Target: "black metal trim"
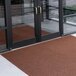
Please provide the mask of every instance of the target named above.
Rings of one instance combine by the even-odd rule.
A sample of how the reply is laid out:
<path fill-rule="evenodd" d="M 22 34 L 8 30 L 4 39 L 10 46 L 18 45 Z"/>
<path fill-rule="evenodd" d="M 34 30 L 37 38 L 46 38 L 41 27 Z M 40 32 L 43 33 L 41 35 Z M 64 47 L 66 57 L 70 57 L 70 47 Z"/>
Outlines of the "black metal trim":
<path fill-rule="evenodd" d="M 58 37 L 63 34 L 63 21 L 62 23 L 63 19 L 63 13 L 62 4 L 61 6 L 62 2 L 63 1 L 59 0 L 59 8 L 60 6 L 59 11 L 59 15 L 60 13 L 59 18 L 59 25 L 60 29 L 59 27 L 60 31 L 55 33 L 43 36 L 41 36 L 41 22 L 42 18 L 39 10 L 38 6 L 43 6 L 41 4 L 41 0 L 34 0 L 34 27 L 35 25 L 34 29 L 35 33 L 35 38 L 30 39 L 21 41 L 19 42 L 13 43 L 13 39 L 12 35 L 13 37 L 12 32 L 12 21 L 11 6 L 11 0 L 5 0 L 4 4 L 4 8 L 5 20 L 5 27 L 8 27 L 5 29 L 6 35 L 6 45 L 7 49 L 17 48 L 20 47 L 24 46 L 38 42 L 50 39 Z M 46 18 L 49 19 L 49 11 L 48 4 L 48 0 L 46 0 L 46 10 L 47 8 L 46 13 Z M 36 14 L 35 7 L 37 7 L 38 9 L 38 14 Z"/>
<path fill-rule="evenodd" d="M 35 43 L 46 40 L 58 37 L 60 36 L 60 32 L 58 32 L 51 34 L 43 36 L 41 36 L 41 22 L 42 18 L 40 12 L 38 8 L 38 6 L 41 6 L 40 0 L 35 0 L 34 3 L 34 26 L 35 34 L 35 38 L 27 40 L 22 40 L 24 41 L 17 42 L 13 44 L 13 48 L 16 48 L 24 46 Z M 38 10 L 38 14 L 36 14 L 36 12 L 35 8 L 36 6 Z M 47 10 L 47 12 L 48 12 L 48 11 Z M 48 16 L 49 18 L 49 15 Z"/>
<path fill-rule="evenodd" d="M 7 29 L 5 29 L 5 34 L 6 32 L 5 36 L 6 34 L 6 45 L 7 49 L 13 48 L 12 47 L 13 43 L 11 42 L 13 41 L 12 38 L 12 25 L 11 12 L 11 0 L 5 0 L 4 3 L 4 10 L 5 22 L 5 27 L 7 27 Z"/>
<path fill-rule="evenodd" d="M 51 34 L 43 36 L 42 37 L 42 41 L 50 39 L 55 38 L 60 36 L 60 33 L 58 32 L 56 33 Z"/>
<path fill-rule="evenodd" d="M 20 41 L 21 42 L 17 42 L 13 44 L 13 49 L 16 48 L 24 46 L 31 44 L 36 43 L 36 39 L 34 38 L 32 38 L 32 39 Z"/>
<path fill-rule="evenodd" d="M 49 3 L 49 0 L 45 0 L 46 10 L 46 19 L 49 19 L 49 5 L 48 7 Z"/>
<path fill-rule="evenodd" d="M 14 43 L 13 49 L 16 48 L 22 47 L 23 46 L 30 45 L 38 42 L 36 40 L 35 38 L 31 38 L 33 39 L 25 40 L 24 40 L 20 42 Z M 56 33 L 51 34 L 43 36 L 42 35 L 41 41 L 47 40 L 61 36 L 60 35 L 60 33 L 58 32 Z"/>
<path fill-rule="evenodd" d="M 41 40 L 41 22 L 42 18 L 40 13 L 40 9 L 37 7 L 40 6 L 41 5 L 40 0 L 34 0 L 34 25 L 35 23 L 34 27 L 35 33 L 36 42 L 42 41 Z M 37 8 L 37 15 L 36 12 L 35 7 L 36 8 Z"/>
<path fill-rule="evenodd" d="M 64 35 L 63 34 L 63 0 L 59 0 L 59 26 L 60 36 Z"/>

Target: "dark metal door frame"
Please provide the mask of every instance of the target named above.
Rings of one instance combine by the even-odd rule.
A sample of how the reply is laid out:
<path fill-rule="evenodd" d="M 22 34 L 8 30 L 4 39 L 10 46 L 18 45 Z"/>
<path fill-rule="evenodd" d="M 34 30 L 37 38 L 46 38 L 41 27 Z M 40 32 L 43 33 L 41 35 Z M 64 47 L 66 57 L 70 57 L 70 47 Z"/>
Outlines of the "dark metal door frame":
<path fill-rule="evenodd" d="M 5 26 L 8 28 L 5 30 L 6 34 L 6 44 L 8 49 L 10 49 L 22 46 L 29 44 L 35 43 L 40 41 L 53 38 L 58 36 L 63 35 L 63 12 L 62 7 L 63 9 L 62 4 L 62 0 L 59 0 L 59 32 L 54 34 L 52 34 L 45 36 L 41 37 L 41 19 L 42 21 L 40 10 L 41 4 L 41 0 L 34 0 L 34 22 L 35 20 L 34 25 L 35 23 L 34 27 L 35 25 L 34 31 L 35 29 L 35 36 L 36 38 L 31 39 L 22 41 L 17 43 L 13 43 L 12 30 L 12 21 L 11 8 L 11 0 L 5 0 L 4 4 L 5 2 L 4 6 L 5 16 Z"/>
<path fill-rule="evenodd" d="M 36 41 L 37 42 L 41 41 L 41 21 L 39 9 L 39 0 L 34 0 L 34 19 L 35 27 L 34 25 L 35 29 L 35 33 Z"/>
<path fill-rule="evenodd" d="M 6 41 L 6 47 L 7 49 L 11 49 L 13 44 L 12 40 L 13 42 L 12 35 L 12 25 L 11 12 L 11 5 L 10 7 L 11 3 L 11 0 L 4 0 L 4 12 L 5 20 L 5 24 L 6 30 L 5 28 Z"/>
<path fill-rule="evenodd" d="M 61 37 L 64 33 L 64 32 L 63 29 L 64 31 L 63 24 L 63 0 L 59 0 L 59 27 L 60 35 Z"/>
<path fill-rule="evenodd" d="M 44 40 L 45 40 L 57 37 L 62 36 L 63 30 L 63 23 L 61 21 L 64 19 L 62 18 L 61 18 L 63 13 L 62 10 L 62 4 L 61 6 L 62 2 L 61 4 L 62 1 L 61 0 L 57 0 L 59 1 L 59 31 L 55 33 L 44 36 L 41 37 L 42 42 Z M 46 11 L 46 19 L 50 20 L 49 17 L 49 6 L 48 8 L 49 4 L 49 0 L 45 0 L 45 3 L 46 7 L 45 5 Z M 42 0 L 38 0 L 39 1 L 39 5 L 41 8 L 41 4 Z M 39 18 L 40 18 L 40 17 L 39 16 Z M 62 24 L 62 25 L 61 26 L 61 24 Z M 61 34 L 61 32 L 62 32 L 62 33 Z"/>
<path fill-rule="evenodd" d="M 41 40 L 41 25 L 40 27 L 41 23 L 39 18 L 38 5 L 38 0 L 34 0 L 33 3 L 34 1 L 34 9 L 33 7 L 34 11 L 34 30 L 35 38 L 30 39 L 21 41 L 22 42 L 18 42 L 13 44 L 13 48 L 15 48 L 27 45 L 32 44 L 38 42 L 42 41 Z"/>
<path fill-rule="evenodd" d="M 38 9 L 38 0 L 34 0 L 34 23 L 35 29 L 34 27 L 35 34 L 35 38 L 30 39 L 28 40 L 24 40 L 20 42 L 16 43 L 13 43 L 13 38 L 12 25 L 12 18 L 11 5 L 11 0 L 4 0 L 4 7 L 5 21 L 5 26 L 8 28 L 5 30 L 6 36 L 6 47 L 7 49 L 11 49 L 17 47 L 29 44 L 41 41 L 41 29 L 40 31 L 41 27 L 40 25 L 39 27 L 40 23 L 39 25 L 40 22 L 38 16 L 39 18 Z M 37 10 L 36 9 L 37 7 Z M 37 15 L 36 13 L 37 12 Z"/>
<path fill-rule="evenodd" d="M 58 0 L 59 4 L 58 2 L 59 6 L 58 4 L 59 14 L 59 28 L 60 36 L 62 36 L 64 34 L 63 29 L 64 31 L 63 24 L 63 0 Z M 46 2 L 46 19 L 51 20 L 49 17 L 49 0 L 45 0 Z"/>

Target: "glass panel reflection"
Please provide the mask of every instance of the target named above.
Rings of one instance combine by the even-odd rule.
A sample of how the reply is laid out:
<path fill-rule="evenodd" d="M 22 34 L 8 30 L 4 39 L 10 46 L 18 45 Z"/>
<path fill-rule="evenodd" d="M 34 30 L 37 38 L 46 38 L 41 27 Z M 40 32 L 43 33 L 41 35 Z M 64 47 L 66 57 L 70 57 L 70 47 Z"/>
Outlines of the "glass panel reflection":
<path fill-rule="evenodd" d="M 63 7 L 64 5 L 63 9 L 64 17 L 64 34 L 67 34 L 76 32 L 76 1 L 74 0 L 65 0 L 62 2 L 64 2 Z"/>
<path fill-rule="evenodd" d="M 30 39 L 35 38 L 34 33 L 34 16 L 33 3 L 31 0 L 27 1 L 29 0 L 19 0 L 15 1 L 17 0 L 12 0 L 11 5 L 12 3 L 11 7 L 12 5 L 12 23 L 13 37 L 13 42 L 16 43 L 14 42 L 19 42 L 23 40 L 27 40 Z"/>
<path fill-rule="evenodd" d="M 1 52 L 6 48 L 6 44 L 5 31 L 5 24 L 4 11 L 4 4 L 3 6 L 4 2 L 3 0 L 0 0 L 0 52 Z"/>
<path fill-rule="evenodd" d="M 45 32 L 41 34 L 43 35 L 41 36 L 46 35 L 53 34 L 59 32 L 59 21 L 58 23 L 59 18 L 59 14 L 58 10 L 59 12 L 58 7 L 58 0 L 43 0 L 43 8 L 44 6 L 43 13 L 43 19 L 41 27 L 42 27 L 42 32 Z"/>

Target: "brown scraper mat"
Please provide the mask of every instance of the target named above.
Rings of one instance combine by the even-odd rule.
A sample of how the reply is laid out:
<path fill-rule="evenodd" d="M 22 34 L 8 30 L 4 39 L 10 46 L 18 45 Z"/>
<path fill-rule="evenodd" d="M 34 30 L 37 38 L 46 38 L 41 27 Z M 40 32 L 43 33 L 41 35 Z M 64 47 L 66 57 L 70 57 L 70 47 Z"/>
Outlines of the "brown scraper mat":
<path fill-rule="evenodd" d="M 25 48 L 18 50 L 16 50 L 16 51 L 4 54 L 2 55 L 5 57 L 21 69 L 30 76 L 76 76 L 76 38 L 71 36 L 67 36 L 65 37 L 51 41 L 46 42 L 36 45 Z"/>

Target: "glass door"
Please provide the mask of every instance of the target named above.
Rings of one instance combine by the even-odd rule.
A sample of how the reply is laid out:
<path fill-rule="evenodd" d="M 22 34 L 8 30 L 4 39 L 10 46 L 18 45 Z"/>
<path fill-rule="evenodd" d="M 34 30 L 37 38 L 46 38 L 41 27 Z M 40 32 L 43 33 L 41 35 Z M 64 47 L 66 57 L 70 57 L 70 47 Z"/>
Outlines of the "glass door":
<path fill-rule="evenodd" d="M 6 48 L 6 42 L 5 31 L 6 27 L 5 26 L 5 21 L 4 8 L 4 1 L 2 0 L 0 0 L 0 52 L 4 51 Z"/>
<path fill-rule="evenodd" d="M 69 34 L 76 33 L 76 1 L 74 0 L 63 0 L 63 18 L 64 24 L 63 22 L 64 30 L 64 35 Z"/>
<path fill-rule="evenodd" d="M 6 14 L 7 12 L 6 16 L 7 20 L 6 20 L 8 28 L 7 30 L 8 34 L 7 32 L 8 41 L 7 42 L 9 43 L 9 47 L 13 46 L 13 48 L 22 46 L 30 44 L 41 41 L 48 39 L 54 38 L 60 36 L 59 25 L 59 9 L 55 9 L 59 7 L 59 1 L 54 2 L 56 1 L 46 0 L 5 0 L 7 5 L 6 10 Z M 56 6 L 54 5 L 57 4 Z"/>
<path fill-rule="evenodd" d="M 43 0 L 11 0 L 11 9 L 12 13 L 11 11 L 12 17 L 12 25 L 13 41 L 13 46 L 15 47 L 19 46 L 17 47 L 21 46 L 37 42 L 42 41 L 48 39 L 54 38 L 60 36 L 59 25 L 59 9 L 55 9 L 59 7 L 59 1 Z M 54 5 L 57 4 L 56 6 Z"/>
<path fill-rule="evenodd" d="M 12 15 L 12 26 L 13 40 L 13 45 L 15 46 L 19 45 L 18 46 L 26 45 L 32 43 L 36 42 L 35 41 L 35 26 L 36 14 L 34 14 L 38 11 L 35 12 L 36 9 L 37 11 L 36 4 L 34 4 L 38 2 L 31 0 L 11 0 L 11 9 L 12 13 L 11 11 Z"/>
<path fill-rule="evenodd" d="M 40 11 L 39 10 L 40 14 L 40 18 L 39 16 L 41 23 L 41 36 L 42 40 L 44 40 L 54 38 L 60 36 L 59 23 L 59 0 L 39 0 L 39 1 L 38 5 L 39 3 L 38 7 Z"/>

